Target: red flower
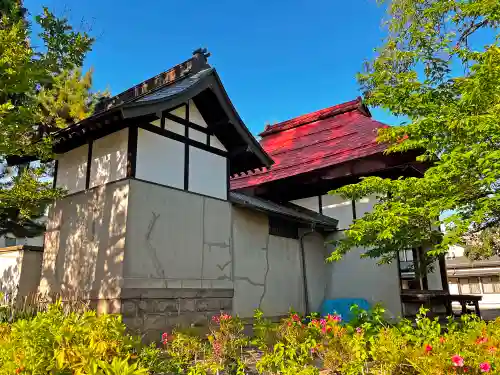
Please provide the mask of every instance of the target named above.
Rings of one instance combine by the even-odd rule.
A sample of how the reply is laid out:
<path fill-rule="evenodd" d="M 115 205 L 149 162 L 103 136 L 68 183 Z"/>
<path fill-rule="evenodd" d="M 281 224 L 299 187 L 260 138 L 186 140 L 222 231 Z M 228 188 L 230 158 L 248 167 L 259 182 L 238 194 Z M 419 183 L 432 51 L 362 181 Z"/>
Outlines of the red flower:
<path fill-rule="evenodd" d="M 439 340 L 440 343 L 442 344 L 446 341 L 444 337 L 440 337 Z"/>
<path fill-rule="evenodd" d="M 22 366 L 16 369 L 16 374 L 20 374 L 24 369 L 24 367 Z"/>
<path fill-rule="evenodd" d="M 476 340 L 476 344 L 482 344 L 487 342 L 489 340 L 485 337 L 481 337 Z"/>
<path fill-rule="evenodd" d="M 479 367 L 481 372 L 489 372 L 491 369 L 491 364 L 490 366 L 489 362 L 484 362 L 482 363 L 481 363 Z"/>
<path fill-rule="evenodd" d="M 425 347 L 425 351 L 427 352 L 431 352 L 432 350 L 433 349 L 431 345 L 427 344 Z"/>
<path fill-rule="evenodd" d="M 453 366 L 458 367 L 463 367 L 464 365 L 464 359 L 459 355 L 454 355 L 451 357 L 452 363 L 453 361 Z"/>
<path fill-rule="evenodd" d="M 166 332 L 162 334 L 161 337 L 161 341 L 164 345 L 167 344 L 168 340 L 169 342 L 169 337 L 168 332 L 167 334 Z"/>
<path fill-rule="evenodd" d="M 469 367 L 464 367 L 463 370 L 464 373 L 468 373 L 469 371 Z"/>
<path fill-rule="evenodd" d="M 230 315 L 226 314 L 222 314 L 220 317 L 220 319 L 226 321 L 231 319 L 233 317 Z"/>
<path fill-rule="evenodd" d="M 497 348 L 494 346 L 492 346 L 488 348 L 488 351 L 493 354 L 494 353 L 496 352 Z"/>
<path fill-rule="evenodd" d="M 298 322 L 300 321 L 300 318 L 298 314 L 293 314 L 291 317 L 292 320 Z"/>

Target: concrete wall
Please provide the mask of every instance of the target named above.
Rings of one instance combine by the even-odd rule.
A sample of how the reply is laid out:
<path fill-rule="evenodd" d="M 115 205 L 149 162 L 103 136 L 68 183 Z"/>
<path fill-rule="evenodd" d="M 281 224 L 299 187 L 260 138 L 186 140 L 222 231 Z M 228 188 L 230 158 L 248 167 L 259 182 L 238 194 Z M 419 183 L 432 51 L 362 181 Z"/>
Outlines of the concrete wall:
<path fill-rule="evenodd" d="M 230 203 L 139 181 L 131 181 L 129 208 L 127 227 L 134 229 L 127 232 L 127 250 L 124 266 L 124 288 L 232 288 L 231 208 Z"/>
<path fill-rule="evenodd" d="M 93 299 L 108 300 L 109 304 L 102 307 L 114 311 L 120 307 L 115 299 L 119 297 L 121 288 L 129 193 L 129 181 L 121 181 L 99 187 L 58 200 L 50 209 L 48 217 L 41 280 L 39 290 L 43 293 L 74 293 Z"/>
<path fill-rule="evenodd" d="M 90 188 L 118 180 L 126 177 L 127 167 L 128 128 L 108 135 L 94 141 L 92 147 L 90 179 Z"/>
<path fill-rule="evenodd" d="M 326 294 L 328 299 L 347 298 L 362 298 L 367 300 L 370 304 L 381 303 L 388 311 L 388 315 L 392 317 L 397 317 L 401 315 L 401 307 L 399 277 L 398 274 L 399 270 L 395 261 L 391 264 L 387 265 L 378 265 L 374 259 L 367 258 L 361 259 L 362 249 L 354 249 L 345 255 L 342 260 L 328 265 L 330 278 Z M 330 252 L 333 248 L 329 244 Z M 332 235 L 332 240 L 336 237 Z"/>
<path fill-rule="evenodd" d="M 234 297 L 233 306 L 234 312 L 243 317 L 251 317 L 256 308 L 262 309 L 267 316 L 274 316 L 285 315 L 292 308 L 300 312 L 305 312 L 303 280 L 301 265 L 300 245 L 298 240 L 269 235 L 268 215 L 243 208 L 233 207 L 234 271 Z M 323 300 L 325 283 L 326 269 L 323 261 L 324 247 L 323 240 L 315 234 L 305 239 L 306 269 L 310 298 L 310 305 L 313 310 L 317 309 Z"/>
<path fill-rule="evenodd" d="M 13 297 L 18 296 L 23 297 L 36 292 L 40 281 L 42 258 L 43 253 L 40 251 L 15 250 L 13 251 L 4 251 L 0 252 L 0 292 L 7 293 Z"/>
<path fill-rule="evenodd" d="M 33 251 L 23 250 L 23 258 L 22 267 L 19 284 L 18 295 L 24 297 L 37 292 L 40 281 L 43 256 L 43 251 Z"/>
<path fill-rule="evenodd" d="M 17 251 L 6 251 L 0 253 L 0 292 L 11 295 L 16 295 L 20 280 L 21 272 L 22 268 L 23 252 L 19 250 Z"/>

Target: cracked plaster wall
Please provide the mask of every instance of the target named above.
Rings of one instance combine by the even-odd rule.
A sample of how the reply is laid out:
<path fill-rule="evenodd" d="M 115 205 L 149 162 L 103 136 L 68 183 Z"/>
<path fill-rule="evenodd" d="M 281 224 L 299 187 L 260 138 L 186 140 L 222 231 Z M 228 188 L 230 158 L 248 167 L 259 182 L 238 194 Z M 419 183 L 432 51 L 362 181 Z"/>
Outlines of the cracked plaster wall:
<path fill-rule="evenodd" d="M 396 262 L 390 264 L 378 265 L 375 259 L 367 258 L 359 258 L 364 249 L 354 249 L 345 255 L 341 261 L 328 264 L 330 278 L 326 292 L 327 298 L 333 299 L 340 298 L 362 298 L 367 300 L 372 305 L 379 302 L 386 308 L 390 317 L 395 317 L 400 316 L 401 312 L 400 290 L 398 273 L 399 271 Z M 334 239 L 343 234 L 341 232 L 331 236 L 329 240 Z M 333 245 L 328 245 L 329 252 L 333 251 Z"/>
<path fill-rule="evenodd" d="M 54 293 L 73 294 L 82 298 L 97 299 L 110 302 L 109 308 L 102 305 L 107 311 L 116 311 L 119 307 L 118 299 L 121 289 L 129 189 L 129 181 L 120 181 L 62 198 L 53 204 L 48 215 L 41 279 L 39 289 L 41 293 Z"/>
<path fill-rule="evenodd" d="M 124 262 L 124 282 L 123 287 L 127 289 L 140 288 L 232 288 L 231 207 L 229 202 L 219 200 L 169 188 L 132 180 L 130 190 L 128 227 L 132 229 L 127 232 L 127 250 Z"/>
<path fill-rule="evenodd" d="M 268 218 L 265 214 L 243 208 L 233 207 L 234 278 L 234 290 L 233 311 L 243 317 L 252 317 L 254 309 L 259 308 L 268 316 L 278 316 L 287 314 L 290 308 L 300 312 L 304 312 L 304 296 L 299 241 L 292 239 L 269 235 Z M 308 285 L 310 292 L 310 303 L 312 307 L 319 306 L 323 300 L 326 281 L 326 269 L 323 260 L 324 248 L 323 241 L 319 238 L 314 237 L 305 240 L 306 266 L 308 273 Z"/>

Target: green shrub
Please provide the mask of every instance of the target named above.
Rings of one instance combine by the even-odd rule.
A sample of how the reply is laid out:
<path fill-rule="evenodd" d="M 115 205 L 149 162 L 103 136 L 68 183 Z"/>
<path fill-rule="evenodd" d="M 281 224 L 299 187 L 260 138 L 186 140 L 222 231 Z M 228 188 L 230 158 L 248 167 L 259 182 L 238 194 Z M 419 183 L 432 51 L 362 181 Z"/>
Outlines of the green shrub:
<path fill-rule="evenodd" d="M 0 374 L 9 375 L 19 373 L 23 373 L 36 375 L 40 374 L 86 374 L 101 375 L 124 374 L 135 375 L 147 373 L 145 369 L 138 369 L 138 365 L 130 358 L 134 348 L 137 343 L 125 333 L 125 327 L 121 321 L 121 317 L 116 315 L 103 315 L 97 316 L 92 310 L 82 313 L 72 312 L 66 314 L 61 304 L 58 303 L 49 307 L 47 311 L 38 313 L 34 318 L 18 320 L 10 325 L 4 324 L 0 325 Z"/>

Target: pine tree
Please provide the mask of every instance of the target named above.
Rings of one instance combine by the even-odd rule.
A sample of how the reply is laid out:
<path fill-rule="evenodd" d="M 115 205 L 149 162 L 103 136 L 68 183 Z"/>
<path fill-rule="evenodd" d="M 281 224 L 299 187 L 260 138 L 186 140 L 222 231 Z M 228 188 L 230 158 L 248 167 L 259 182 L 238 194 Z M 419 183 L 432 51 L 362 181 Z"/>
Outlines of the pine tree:
<path fill-rule="evenodd" d="M 38 50 L 31 46 L 31 28 L 27 18 L 27 12 L 19 0 L 0 0 L 0 7 L 0 129 L 0 160 L 2 164 L 0 179 L 0 233 L 12 233 L 17 236 L 35 236 L 40 234 L 44 227 L 35 220 L 43 215 L 47 204 L 62 193 L 59 189 L 53 189 L 48 179 L 52 172 L 52 151 L 50 133 L 57 129 L 79 121 L 92 113 L 93 107 L 100 94 L 89 93 L 92 83 L 92 71 L 88 72 L 82 76 L 81 69 L 85 55 L 90 50 L 94 40 L 85 32 L 77 32 L 71 27 L 66 19 L 54 16 L 48 9 L 44 8 L 43 13 L 35 18 L 42 30 L 39 36 L 44 46 L 43 50 Z M 27 156 L 41 160 L 36 167 L 9 167 L 6 162 L 6 158 L 21 160 Z"/>

